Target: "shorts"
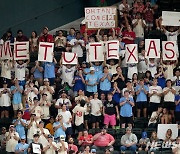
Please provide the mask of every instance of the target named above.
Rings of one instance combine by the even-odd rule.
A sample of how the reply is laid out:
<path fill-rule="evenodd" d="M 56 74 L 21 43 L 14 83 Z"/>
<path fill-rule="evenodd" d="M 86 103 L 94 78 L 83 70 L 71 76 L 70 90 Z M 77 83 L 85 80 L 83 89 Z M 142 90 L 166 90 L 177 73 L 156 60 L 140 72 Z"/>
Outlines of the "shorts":
<path fill-rule="evenodd" d="M 68 127 L 66 130 L 66 135 L 69 136 L 67 135 L 72 135 L 73 133 L 72 127 Z"/>
<path fill-rule="evenodd" d="M 94 92 L 90 92 L 86 91 L 86 96 L 89 97 L 94 95 Z"/>
<path fill-rule="evenodd" d="M 130 117 L 124 117 L 120 116 L 120 123 L 123 124 L 133 124 L 133 117 L 132 116 Z"/>
<path fill-rule="evenodd" d="M 0 109 L 1 113 L 3 111 L 9 111 L 10 110 L 10 106 L 1 106 Z"/>
<path fill-rule="evenodd" d="M 91 115 L 91 123 L 94 123 L 102 121 L 101 120 L 101 116 L 97 116 Z"/>
<path fill-rule="evenodd" d="M 137 109 L 142 109 L 147 108 L 147 102 L 143 101 L 139 101 L 141 102 L 136 102 L 137 106 Z"/>
<path fill-rule="evenodd" d="M 90 119 L 89 113 L 88 115 L 84 115 L 84 119 L 85 121 L 89 121 Z"/>
<path fill-rule="evenodd" d="M 79 126 L 76 126 L 76 128 L 78 132 L 82 132 L 84 129 L 84 124 L 80 124 Z"/>
<path fill-rule="evenodd" d="M 164 102 L 164 107 L 168 109 L 169 110 L 175 110 L 175 102 Z"/>
<path fill-rule="evenodd" d="M 116 115 L 114 114 L 115 115 L 111 115 L 105 114 L 104 117 L 104 123 L 105 125 L 109 125 L 110 123 L 111 126 L 115 126 L 116 124 Z"/>
<path fill-rule="evenodd" d="M 13 104 L 13 110 L 15 110 L 15 111 L 23 109 L 22 103 L 18 104 Z"/>

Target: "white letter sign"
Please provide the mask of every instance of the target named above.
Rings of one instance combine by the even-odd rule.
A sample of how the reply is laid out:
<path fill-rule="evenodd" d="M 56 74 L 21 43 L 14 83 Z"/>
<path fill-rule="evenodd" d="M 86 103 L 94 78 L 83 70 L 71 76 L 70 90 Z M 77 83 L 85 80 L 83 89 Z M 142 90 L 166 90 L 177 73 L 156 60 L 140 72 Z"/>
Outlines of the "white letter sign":
<path fill-rule="evenodd" d="M 87 23 L 87 27 L 90 28 L 112 28 L 116 27 L 116 23 L 117 11 L 116 7 L 93 7 L 91 8 L 85 8 L 85 20 Z"/>
<path fill-rule="evenodd" d="M 162 11 L 162 25 L 169 26 L 180 26 L 180 12 L 176 12 L 166 11 Z"/>
<path fill-rule="evenodd" d="M 107 60 L 110 59 L 119 59 L 119 41 L 115 40 L 111 40 L 112 41 L 108 41 L 106 44 L 106 52 Z"/>
<path fill-rule="evenodd" d="M 126 63 L 138 63 L 138 55 L 137 44 L 128 44 L 127 46 L 126 44 L 126 48 L 125 57 Z"/>
<path fill-rule="evenodd" d="M 177 42 L 175 41 L 162 41 L 162 45 L 163 55 L 163 60 L 177 60 L 177 58 L 176 54 L 178 51 Z"/>
<path fill-rule="evenodd" d="M 146 50 L 145 57 L 148 58 L 160 58 L 160 39 L 145 39 L 145 52 Z"/>
<path fill-rule="evenodd" d="M 41 42 L 40 41 L 39 46 L 38 61 L 51 62 L 53 61 L 53 57 L 54 43 Z"/>
<path fill-rule="evenodd" d="M 62 58 L 62 64 L 75 64 L 75 66 L 78 62 L 77 54 L 76 53 L 64 52 L 63 51 Z"/>
<path fill-rule="evenodd" d="M 103 43 L 99 42 L 95 42 L 93 43 L 89 43 L 89 61 L 91 62 L 100 61 L 104 61 L 104 53 L 103 55 L 104 48 Z"/>
<path fill-rule="evenodd" d="M 0 45 L 0 59 L 3 59 L 1 60 L 6 59 L 13 59 L 13 55 L 11 50 L 10 41 L 7 41 L 3 43 Z"/>
<path fill-rule="evenodd" d="M 14 60 L 22 60 L 29 59 L 29 42 L 14 42 Z"/>

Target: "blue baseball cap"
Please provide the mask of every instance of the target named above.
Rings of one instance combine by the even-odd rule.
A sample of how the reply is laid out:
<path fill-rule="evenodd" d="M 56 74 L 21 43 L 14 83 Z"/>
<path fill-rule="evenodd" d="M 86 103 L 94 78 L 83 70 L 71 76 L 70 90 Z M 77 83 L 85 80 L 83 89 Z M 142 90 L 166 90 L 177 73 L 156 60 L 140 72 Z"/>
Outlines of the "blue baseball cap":
<path fill-rule="evenodd" d="M 147 132 L 142 132 L 142 137 L 143 139 L 147 138 Z"/>

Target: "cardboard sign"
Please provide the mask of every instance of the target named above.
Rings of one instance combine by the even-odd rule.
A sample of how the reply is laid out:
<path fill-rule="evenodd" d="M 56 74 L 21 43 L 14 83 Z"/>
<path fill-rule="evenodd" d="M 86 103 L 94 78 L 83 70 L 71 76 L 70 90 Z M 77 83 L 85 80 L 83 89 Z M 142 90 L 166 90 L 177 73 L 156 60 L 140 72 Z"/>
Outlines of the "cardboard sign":
<path fill-rule="evenodd" d="M 172 130 L 172 139 L 176 139 L 176 138 L 178 135 L 178 124 L 158 124 L 158 127 L 157 136 L 159 139 L 163 139 L 164 141 L 166 134 L 167 130 L 170 129 Z"/>
<path fill-rule="evenodd" d="M 13 55 L 11 50 L 10 41 L 5 41 L 7 42 L 3 42 L 0 46 L 0 59 L 3 59 L 1 60 L 6 59 L 13 59 Z"/>
<path fill-rule="evenodd" d="M 104 53 L 103 55 L 104 50 L 104 46 L 102 42 L 96 42 L 92 43 L 89 43 L 89 56 L 88 54 L 89 58 L 89 62 L 104 61 Z"/>
<path fill-rule="evenodd" d="M 163 60 L 177 60 L 177 56 L 176 53 L 178 52 L 178 48 L 177 43 L 176 41 L 162 41 L 162 46 L 163 56 Z"/>
<path fill-rule="evenodd" d="M 160 58 L 160 39 L 145 39 L 145 52 L 146 50 L 145 54 L 145 58 Z"/>
<path fill-rule="evenodd" d="M 117 11 L 116 7 L 92 7 L 90 8 L 85 8 L 85 20 L 87 23 L 87 28 L 91 28 L 95 29 L 102 28 L 112 28 L 116 27 L 117 21 L 116 23 L 117 17 Z"/>
<path fill-rule="evenodd" d="M 63 52 L 62 57 L 62 64 L 75 64 L 75 66 L 78 62 L 78 58 L 76 53 Z"/>
<path fill-rule="evenodd" d="M 169 26 L 180 26 L 180 12 L 165 11 L 162 11 L 162 25 Z"/>
<path fill-rule="evenodd" d="M 112 41 L 107 41 L 106 44 L 106 54 L 107 60 L 112 59 L 119 59 L 119 41 L 115 40 L 110 40 Z"/>
<path fill-rule="evenodd" d="M 29 59 L 29 42 L 28 41 L 26 42 L 14 42 L 14 60 L 22 60 Z"/>
<path fill-rule="evenodd" d="M 125 48 L 126 48 L 125 57 L 126 63 L 138 63 L 138 53 L 137 44 L 127 44 Z"/>
<path fill-rule="evenodd" d="M 42 42 L 41 43 L 40 41 L 39 46 L 38 61 L 51 62 L 53 61 L 53 57 L 54 43 Z"/>

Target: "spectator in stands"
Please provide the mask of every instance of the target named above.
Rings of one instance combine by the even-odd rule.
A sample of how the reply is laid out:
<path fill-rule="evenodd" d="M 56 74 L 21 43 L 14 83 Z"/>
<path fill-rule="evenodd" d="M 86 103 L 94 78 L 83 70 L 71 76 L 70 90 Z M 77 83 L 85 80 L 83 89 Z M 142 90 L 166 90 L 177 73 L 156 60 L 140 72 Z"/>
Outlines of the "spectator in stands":
<path fill-rule="evenodd" d="M 132 29 L 130 25 L 127 25 L 127 30 L 122 32 L 123 40 L 122 41 L 126 44 L 134 44 L 134 41 L 136 37 L 136 35 L 134 31 L 132 31 Z"/>
<path fill-rule="evenodd" d="M 172 114 L 169 113 L 169 109 L 165 108 L 163 108 L 163 110 L 161 120 L 161 124 L 171 124 L 172 122 Z"/>
<path fill-rule="evenodd" d="M 95 134 L 93 138 L 94 144 L 92 147 L 92 149 L 100 150 L 104 150 L 103 151 L 107 148 L 111 149 L 112 152 L 113 150 L 113 145 L 115 141 L 114 137 L 112 135 L 108 134 L 106 128 L 103 128 L 100 133 Z"/>
<path fill-rule="evenodd" d="M 69 143 L 65 142 L 65 136 L 61 135 L 60 138 L 59 142 L 57 144 L 57 148 L 58 154 L 62 154 L 67 153 L 68 149 L 68 144 Z"/>
<path fill-rule="evenodd" d="M 120 110 L 121 127 L 123 128 L 127 127 L 125 126 L 127 125 L 132 128 L 133 120 L 133 116 L 132 107 L 134 106 L 134 102 L 133 98 L 129 96 L 129 92 L 130 91 L 126 90 L 124 92 L 124 97 L 121 97 L 121 98 L 119 102 L 121 107 Z"/>
<path fill-rule="evenodd" d="M 11 60 L 5 59 L 6 60 L 2 60 L 1 63 L 1 76 L 0 80 L 1 82 L 0 86 L 2 87 L 2 84 L 5 80 L 7 83 L 9 88 L 11 85 L 11 74 L 13 66 L 13 64 Z"/>
<path fill-rule="evenodd" d="M 62 104 L 61 107 L 61 109 L 59 113 L 58 114 L 58 115 L 62 115 L 63 119 L 63 123 L 65 123 L 67 128 L 66 131 L 66 135 L 68 136 L 68 140 L 70 138 L 73 133 L 72 126 L 72 116 L 70 111 L 68 111 L 68 108 L 66 104 Z"/>
<path fill-rule="evenodd" d="M 112 76 L 112 82 L 117 82 L 118 86 L 118 87 L 121 91 L 125 86 L 124 82 L 125 80 L 124 76 L 123 76 L 121 67 L 119 66 L 117 66 L 116 69 L 117 73 Z"/>
<path fill-rule="evenodd" d="M 78 148 L 74 143 L 74 141 L 72 137 L 70 137 L 68 141 L 69 145 L 68 143 L 68 151 L 71 152 L 69 151 L 74 151 L 75 154 L 78 152 Z"/>
<path fill-rule="evenodd" d="M 157 68 L 157 72 L 154 76 L 156 79 L 157 77 L 158 86 L 161 86 L 159 87 L 164 88 L 166 84 L 166 76 L 164 72 L 164 70 L 162 66 L 160 66 Z"/>
<path fill-rule="evenodd" d="M 150 139 L 147 137 L 147 132 L 142 132 L 142 137 L 139 141 L 138 147 L 138 151 L 143 151 L 141 150 L 145 151 L 147 143 L 148 143 Z"/>
<path fill-rule="evenodd" d="M 58 31 L 58 36 L 56 36 L 54 41 L 55 43 L 55 49 L 58 53 L 59 52 L 65 51 L 65 49 L 67 41 L 66 37 L 63 36 L 63 31 L 61 30 Z"/>
<path fill-rule="evenodd" d="M 37 56 L 38 50 L 38 39 L 37 32 L 36 31 L 32 31 L 31 36 L 29 39 L 30 47 L 30 52 L 34 53 L 31 55 L 32 56 L 33 54 L 37 54 L 35 55 Z M 37 58 L 37 57 L 36 57 L 36 58 Z"/>
<path fill-rule="evenodd" d="M 47 100 L 47 94 L 42 94 L 42 97 L 40 101 L 39 105 L 42 109 L 42 116 L 43 114 L 42 119 L 46 121 L 48 120 L 50 116 L 50 112 L 49 108 L 51 107 L 51 102 Z"/>
<path fill-rule="evenodd" d="M 14 61 L 14 65 L 15 75 L 15 79 L 17 79 L 18 80 L 20 85 L 24 86 L 26 81 L 25 80 L 26 70 L 27 66 L 30 61 L 28 59 L 26 62 L 23 60 L 16 60 L 18 61 Z"/>
<path fill-rule="evenodd" d="M 131 80 L 133 75 L 133 74 L 137 73 L 136 74 L 138 73 L 137 64 L 135 63 L 131 63 L 127 64 L 128 68 L 128 72 L 127 77 L 130 81 Z"/>
<path fill-rule="evenodd" d="M 39 152 L 37 153 L 42 153 L 43 151 L 43 145 L 40 143 L 39 143 L 38 139 L 39 141 L 39 134 L 34 134 L 33 137 L 33 142 L 29 144 L 28 151 L 28 153 L 33 154 Z"/>
<path fill-rule="evenodd" d="M 62 135 L 65 137 L 66 137 L 66 133 L 65 132 L 67 128 L 67 127 L 66 123 L 63 123 L 63 116 L 59 114 L 58 116 L 57 114 L 56 121 L 55 123 L 54 121 L 53 127 L 55 132 L 54 133 L 54 139 L 56 143 L 57 143 L 60 138 L 61 134 Z"/>
<path fill-rule="evenodd" d="M 51 135 L 54 135 L 54 131 L 53 126 L 54 121 L 55 121 L 53 116 L 52 115 L 49 119 L 49 123 L 46 124 L 45 128 L 48 129 Z"/>
<path fill-rule="evenodd" d="M 162 144 L 162 148 L 171 148 L 174 140 L 172 138 L 172 131 L 173 130 L 169 129 L 166 131 L 165 138 Z"/>
<path fill-rule="evenodd" d="M 27 143 L 29 144 L 33 142 L 33 138 L 34 132 L 37 132 L 37 130 L 39 123 L 38 125 L 39 121 L 38 122 L 35 114 L 31 114 L 30 119 L 31 120 L 27 121 L 27 129 L 28 127 L 27 136 Z"/>
<path fill-rule="evenodd" d="M 10 89 L 13 97 L 12 101 L 14 113 L 14 117 L 16 117 L 18 109 L 20 109 L 21 111 L 22 107 L 22 99 L 23 87 L 19 85 L 19 83 L 18 79 L 16 79 L 15 78 L 14 83 L 13 87 L 12 85 Z"/>
<path fill-rule="evenodd" d="M 42 32 L 38 40 L 38 42 L 46 42 L 53 43 L 54 41 L 53 36 L 50 34 L 48 34 L 49 29 L 47 28 L 49 27 L 44 27 Z"/>
<path fill-rule="evenodd" d="M 15 128 L 17 133 L 18 133 L 20 138 L 24 136 L 25 136 L 25 129 L 27 125 L 27 124 L 26 120 L 22 119 L 23 111 L 19 110 L 17 112 L 17 119 L 14 119 L 12 122 Z"/>
<path fill-rule="evenodd" d="M 16 35 L 15 41 L 21 42 L 28 41 L 29 41 L 27 37 L 24 35 L 22 30 L 18 30 L 17 33 L 17 37 Z"/>
<path fill-rule="evenodd" d="M 152 112 L 157 110 L 160 103 L 161 103 L 162 89 L 161 87 L 157 85 L 158 83 L 156 78 L 154 78 L 152 84 L 153 85 L 149 87 L 149 93 L 150 103 L 149 110 L 150 112 L 149 111 L 150 115 Z"/>
<path fill-rule="evenodd" d="M 137 136 L 131 132 L 131 128 L 129 127 L 127 127 L 126 130 L 126 134 L 121 137 L 121 145 L 120 149 L 122 153 L 126 153 L 125 152 L 127 149 L 133 152 L 134 154 L 136 151 L 137 147 L 136 145 L 138 141 L 137 138 Z"/>
<path fill-rule="evenodd" d="M 75 34 L 76 30 L 75 32 L 75 28 L 71 27 L 73 28 L 70 28 L 69 35 L 67 37 L 67 41 L 69 41 L 69 42 L 73 39 L 75 39 L 76 35 Z"/>
<path fill-rule="evenodd" d="M 177 137 L 175 142 L 173 144 L 172 150 L 173 154 L 178 154 L 180 151 L 180 145 L 179 147 L 180 141 L 180 137 Z"/>
<path fill-rule="evenodd" d="M 83 57 L 83 50 L 85 49 L 85 45 L 83 39 L 82 41 L 80 32 L 76 32 L 76 36 L 73 40 L 72 38 L 71 41 L 69 43 L 72 48 L 72 52 L 77 54 L 78 59 L 78 63 L 81 64 L 82 64 L 83 60 L 84 60 Z"/>
<path fill-rule="evenodd" d="M 156 152 L 159 148 L 160 144 L 159 145 L 159 140 L 157 136 L 157 134 L 154 130 L 154 132 L 152 132 L 150 139 L 150 140 L 147 145 L 146 147 L 146 151 L 150 150 L 148 151 L 152 152 Z"/>
<path fill-rule="evenodd" d="M 41 87 L 43 83 L 43 71 L 44 71 L 43 67 L 42 67 L 40 62 L 39 61 L 35 61 L 35 66 L 31 68 L 31 72 L 34 76 L 35 80 L 39 82 L 38 83 Z"/>
<path fill-rule="evenodd" d="M 175 106 L 176 104 L 175 111 L 175 117 L 176 123 L 179 123 L 180 121 L 180 89 L 178 93 L 175 97 Z"/>
<path fill-rule="evenodd" d="M 153 78 L 154 78 L 154 74 L 155 75 L 157 71 L 158 63 L 157 63 L 155 58 L 149 58 L 147 65 L 148 67 L 148 71 L 150 71 Z"/>
<path fill-rule="evenodd" d="M 150 2 L 147 1 L 145 7 L 143 11 L 144 15 L 144 18 L 147 24 L 146 23 L 147 27 L 146 30 L 149 31 L 151 31 L 153 27 L 154 17 L 154 11 L 152 7 L 151 6 Z"/>
<path fill-rule="evenodd" d="M 114 130 L 116 123 L 116 118 L 119 119 L 119 110 L 116 102 L 112 100 L 113 95 L 110 91 L 107 96 L 107 101 L 104 102 L 103 110 L 104 120 L 105 127 L 108 128 L 110 124 L 110 127 L 111 125 Z"/>
<path fill-rule="evenodd" d="M 27 153 L 28 147 L 29 146 L 26 142 L 26 136 L 25 135 L 21 137 L 20 138 L 20 143 L 18 143 L 15 147 L 15 154 L 23 154 L 21 153 L 26 154 Z"/>
<path fill-rule="evenodd" d="M 52 135 L 48 135 L 47 138 L 48 142 L 48 146 L 47 144 L 43 149 L 43 152 L 46 154 L 56 154 L 57 146 L 57 145 L 53 140 L 53 136 Z"/>
<path fill-rule="evenodd" d="M 118 87 L 118 86 L 117 82 L 114 82 L 113 85 L 112 89 L 111 90 L 111 91 L 113 95 L 113 99 L 118 105 L 119 103 L 119 102 L 121 95 L 121 91 Z M 104 95 L 105 97 L 105 94 Z M 105 101 L 104 100 L 104 102 L 105 102 Z M 104 103 L 103 102 L 103 104 L 104 104 Z"/>
<path fill-rule="evenodd" d="M 85 147 L 87 145 L 91 146 L 93 143 L 93 137 L 90 133 L 89 135 L 87 130 L 84 130 L 83 133 L 83 135 L 79 138 L 78 145 L 82 147 L 81 148 Z"/>
<path fill-rule="evenodd" d="M 80 101 L 80 106 L 78 105 L 76 105 L 72 111 L 73 112 L 73 116 L 72 116 L 73 118 L 72 119 L 73 123 L 75 119 L 75 125 L 78 132 L 78 139 L 82 136 L 82 132 L 84 128 L 84 124 L 83 126 L 84 122 L 84 114 L 86 110 L 85 106 L 84 108 L 85 104 L 85 101 L 83 100 Z"/>
<path fill-rule="evenodd" d="M 149 86 L 148 87 L 152 85 L 152 82 L 153 78 L 150 71 L 148 69 L 145 73 L 145 75 L 144 79 L 145 85 Z"/>
<path fill-rule="evenodd" d="M 121 16 L 122 16 L 124 12 L 129 12 L 130 8 L 129 3 L 128 5 L 127 0 L 123 0 L 122 2 L 118 7 L 120 15 Z"/>
<path fill-rule="evenodd" d="M 6 140 L 6 152 L 9 153 L 14 153 L 15 152 L 15 148 L 18 143 L 19 139 L 19 136 L 14 127 L 14 125 L 10 125 L 9 127 L 9 131 L 5 133 L 7 134 L 5 134 Z"/>
<path fill-rule="evenodd" d="M 111 88 L 111 82 L 112 74 L 110 73 L 109 72 L 108 66 L 104 66 L 103 71 L 102 75 L 101 73 L 99 77 L 100 83 L 99 82 L 100 86 L 100 93 L 103 93 L 107 95 L 108 91 L 109 92 Z"/>
<path fill-rule="evenodd" d="M 94 98 L 91 100 L 90 101 L 91 114 L 91 118 L 92 128 L 99 128 L 99 124 L 101 121 L 102 110 L 103 106 L 102 101 L 98 99 L 98 93 L 94 93 Z"/>
<path fill-rule="evenodd" d="M 139 42 L 144 39 L 144 28 L 146 27 L 146 23 L 144 19 L 143 21 L 142 15 L 139 13 L 136 14 L 136 19 L 132 20 L 133 27 L 133 31 L 135 32 L 136 35 L 135 42 L 137 44 L 141 43 Z"/>
<path fill-rule="evenodd" d="M 86 81 L 86 86 L 87 96 L 89 96 L 96 92 L 97 92 L 98 78 L 98 77 L 95 73 L 95 68 L 94 67 L 90 67 L 90 74 L 87 74 L 86 76 L 85 83 Z"/>
<path fill-rule="evenodd" d="M 1 102 L 0 104 L 1 118 L 9 118 L 9 114 L 11 103 L 11 93 L 10 88 L 6 88 L 8 87 L 6 80 L 4 80 L 3 84 L 3 88 L 0 89 L 0 102 Z"/>
<path fill-rule="evenodd" d="M 161 121 L 162 113 L 163 108 L 160 106 L 159 105 L 157 111 L 152 112 L 152 114 L 149 121 L 148 126 L 151 128 L 157 128 L 157 126 L 160 122 Z"/>
<path fill-rule="evenodd" d="M 149 91 L 149 90 L 148 86 L 144 85 L 144 79 L 140 79 L 139 83 L 136 87 L 135 89 L 137 97 L 136 101 L 137 105 L 137 117 L 140 117 L 142 110 L 143 112 L 143 116 L 146 117 L 147 117 L 147 106 L 148 106 L 147 102 L 148 104 L 147 99 L 147 95 Z"/>
<path fill-rule="evenodd" d="M 12 36 L 12 32 L 13 31 L 9 30 L 2 36 L 1 41 L 2 39 L 5 43 L 5 41 L 10 41 L 11 44 L 15 43 L 14 42 L 14 37 Z"/>
<path fill-rule="evenodd" d="M 47 94 L 47 101 L 51 101 L 50 102 L 52 101 L 52 96 L 54 92 L 54 88 L 55 87 L 51 86 L 50 85 L 49 79 L 45 78 L 44 81 L 44 82 L 43 86 L 40 87 L 39 92 L 41 95 L 42 97 L 42 94 Z"/>
<path fill-rule="evenodd" d="M 176 90 L 176 94 L 178 94 L 180 89 L 180 69 L 178 68 L 179 69 L 175 69 L 174 75 L 172 79 L 174 87 Z"/>
<path fill-rule="evenodd" d="M 6 131 L 6 127 L 2 127 L 1 129 L 0 142 L 0 151 L 1 153 L 5 153 L 6 149 L 6 135 L 5 137 Z"/>
<path fill-rule="evenodd" d="M 172 116 L 174 118 L 175 103 L 174 102 L 176 91 L 174 87 L 172 87 L 172 83 L 171 79 L 167 79 L 169 80 L 166 80 L 166 86 L 167 87 L 163 88 L 164 102 L 164 106 L 168 109 L 169 109 Z"/>

